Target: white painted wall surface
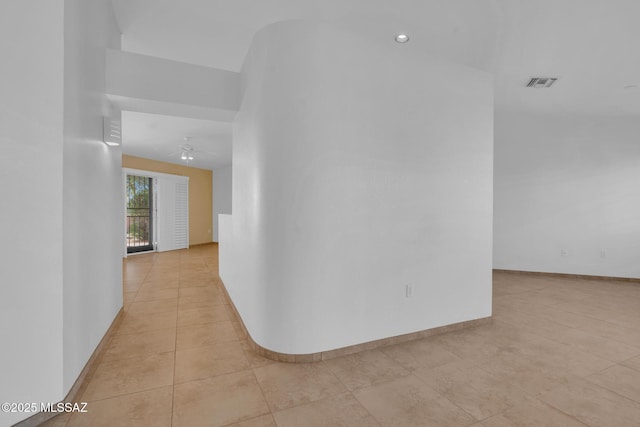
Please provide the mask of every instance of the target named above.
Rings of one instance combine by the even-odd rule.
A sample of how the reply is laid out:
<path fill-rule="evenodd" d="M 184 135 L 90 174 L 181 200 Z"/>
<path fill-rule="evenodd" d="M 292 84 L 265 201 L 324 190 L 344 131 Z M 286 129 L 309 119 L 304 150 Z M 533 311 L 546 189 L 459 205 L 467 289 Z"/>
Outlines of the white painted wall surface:
<path fill-rule="evenodd" d="M 106 93 L 115 101 L 132 111 L 145 111 L 155 113 L 225 121 L 232 121 L 239 106 L 240 73 L 230 71 L 206 67 L 113 49 L 107 49 L 106 54 Z"/>
<path fill-rule="evenodd" d="M 232 166 L 214 169 L 213 172 L 213 182 L 212 186 L 213 190 L 213 242 L 219 242 L 219 219 L 218 215 L 223 214 L 232 214 Z"/>
<path fill-rule="evenodd" d="M 487 73 L 437 59 L 421 61 L 393 41 L 372 43 L 348 33 L 303 22 L 285 22 L 268 27 L 257 34 L 243 69 L 245 95 L 234 127 L 233 176 L 233 212 L 230 230 L 221 222 L 221 275 L 254 340 L 268 349 L 285 353 L 317 352 L 491 315 L 491 291 L 493 116 L 492 81 Z M 405 298 L 406 284 L 413 286 L 413 297 Z"/>
<path fill-rule="evenodd" d="M 0 72 L 0 179 L 2 183 L 0 223 L 0 402 L 41 402 L 56 401 L 64 396 L 62 385 L 62 230 L 63 218 L 62 194 L 63 182 L 62 169 L 63 119 L 61 111 L 63 102 L 63 0 L 7 0 L 0 3 L 0 51 L 3 57 Z M 30 414 L 0 412 L 0 426 L 10 426 Z"/>
<path fill-rule="evenodd" d="M 121 222 L 120 151 L 108 149 L 102 142 L 102 117 L 107 108 L 104 96 L 104 47 L 118 44 L 119 37 L 113 20 L 109 20 L 110 6 L 108 0 L 91 1 L 3 1 L 0 16 L 0 49 L 6 62 L 2 68 L 0 106 L 1 176 L 4 184 L 0 247 L 3 264 L 1 271 L 0 324 L 3 347 L 0 353 L 0 401 L 5 402 L 55 402 L 63 399 L 121 306 Z M 0 425 L 7 426 L 28 417 L 32 413 L 0 413 Z"/>
<path fill-rule="evenodd" d="M 64 146 L 63 205 L 64 223 L 64 316 L 64 394 L 68 392 L 122 306 L 122 236 L 123 224 L 122 209 L 123 203 L 120 147 L 109 148 L 103 143 L 102 118 L 111 112 L 104 93 L 105 83 L 105 47 L 119 47 L 120 35 L 108 0 L 65 0 Z"/>
<path fill-rule="evenodd" d="M 638 139 L 640 124 L 636 118 L 574 117 L 555 117 L 498 111 L 495 120 L 495 195 L 494 218 L 494 268 L 502 269 L 635 278 L 640 277 L 640 201 L 640 145 Z"/>

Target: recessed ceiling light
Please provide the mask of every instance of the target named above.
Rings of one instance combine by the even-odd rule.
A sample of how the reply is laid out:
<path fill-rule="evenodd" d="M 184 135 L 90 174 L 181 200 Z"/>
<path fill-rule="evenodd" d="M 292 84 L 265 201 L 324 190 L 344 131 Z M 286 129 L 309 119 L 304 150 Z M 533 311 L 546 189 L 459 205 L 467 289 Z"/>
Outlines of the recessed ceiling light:
<path fill-rule="evenodd" d="M 395 41 L 399 43 L 405 43 L 409 41 L 409 36 L 406 34 L 399 34 L 395 36 Z"/>

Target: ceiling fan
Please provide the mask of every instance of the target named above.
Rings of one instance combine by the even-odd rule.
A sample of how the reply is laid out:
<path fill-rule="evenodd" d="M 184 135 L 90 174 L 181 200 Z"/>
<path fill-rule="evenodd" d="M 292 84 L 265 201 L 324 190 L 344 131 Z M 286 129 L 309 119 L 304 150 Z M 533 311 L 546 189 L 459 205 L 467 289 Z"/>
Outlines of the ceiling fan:
<path fill-rule="evenodd" d="M 216 156 L 216 153 L 204 150 L 197 150 L 189 143 L 192 137 L 185 137 L 184 139 L 185 143 L 179 146 L 179 150 L 168 155 L 171 157 L 178 156 L 184 161 L 188 164 L 194 160 L 195 160 L 196 155 L 201 156 Z"/>

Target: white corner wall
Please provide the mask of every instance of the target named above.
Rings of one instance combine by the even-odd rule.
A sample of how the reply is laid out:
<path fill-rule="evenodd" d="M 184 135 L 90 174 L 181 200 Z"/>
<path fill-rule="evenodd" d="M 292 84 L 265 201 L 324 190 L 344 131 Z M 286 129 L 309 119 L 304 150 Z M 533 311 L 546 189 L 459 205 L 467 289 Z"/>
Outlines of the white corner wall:
<path fill-rule="evenodd" d="M 221 276 L 253 339 L 262 346 L 276 352 L 300 354 L 318 352 L 491 315 L 493 111 L 493 93 L 491 76 L 475 69 L 435 59 L 421 61 L 393 41 L 380 45 L 339 30 L 303 22 L 284 22 L 267 27 L 256 35 L 243 69 L 244 97 L 234 128 L 233 169 L 233 216 L 221 216 Z M 405 297 L 405 285 L 413 286 L 413 297 Z"/>
<path fill-rule="evenodd" d="M 0 2 L 0 51 L 3 57 L 0 72 L 0 179 L 3 184 L 0 220 L 0 326 L 0 402 L 41 402 L 56 401 L 64 396 L 62 388 L 62 258 L 63 118 L 61 113 L 63 101 L 63 0 L 7 0 Z M 0 412 L 0 426 L 10 426 L 30 414 Z"/>
<path fill-rule="evenodd" d="M 214 169 L 213 172 L 212 182 L 213 196 L 213 242 L 219 242 L 219 219 L 218 215 L 223 214 L 232 214 L 232 166 Z"/>
<path fill-rule="evenodd" d="M 68 392 L 122 306 L 122 242 L 123 218 L 121 214 L 123 203 L 120 147 L 110 148 L 103 143 L 102 117 L 111 114 L 110 107 L 105 96 L 105 51 L 107 47 L 116 48 L 120 47 L 120 35 L 109 0 L 65 0 L 64 142 L 63 207 L 64 304 L 63 321 L 64 365 L 63 392 Z"/>
<path fill-rule="evenodd" d="M 640 184 L 640 145 L 638 141 L 640 122 L 633 118 L 579 117 L 544 116 L 517 112 L 497 111 L 495 119 L 495 193 L 494 218 L 494 268 L 499 269 L 635 278 L 640 278 Z"/>

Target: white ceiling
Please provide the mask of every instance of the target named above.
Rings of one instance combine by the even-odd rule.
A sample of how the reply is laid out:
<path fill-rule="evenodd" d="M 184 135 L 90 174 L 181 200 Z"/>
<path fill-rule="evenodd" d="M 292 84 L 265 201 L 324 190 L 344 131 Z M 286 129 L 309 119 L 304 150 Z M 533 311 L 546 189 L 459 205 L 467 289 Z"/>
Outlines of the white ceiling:
<path fill-rule="evenodd" d="M 504 16 L 502 34 L 499 43 L 495 68 L 496 106 L 500 107 L 530 110 L 552 114 L 576 114 L 602 116 L 640 116 L 640 91 L 623 89 L 628 85 L 640 85 L 640 56 L 637 51 L 640 40 L 640 26 L 637 21 L 640 16 L 640 0 L 538 0 L 534 1 L 514 0 L 499 0 Z M 528 78 L 539 75 L 560 77 L 551 89 L 534 90 L 523 88 Z"/>
<path fill-rule="evenodd" d="M 397 32 L 407 32 L 412 39 L 407 47 L 417 55 L 435 55 L 492 72 L 495 76 L 496 108 L 520 109 L 550 114 L 569 114 L 621 116 L 640 116 L 640 89 L 623 89 L 629 85 L 640 85 L 640 57 L 637 46 L 640 41 L 640 26 L 636 22 L 640 14 L 640 0 L 283 0 L 112 0 L 122 35 L 122 50 L 218 68 L 239 71 L 255 31 L 271 23 L 289 19 L 323 20 L 369 37 L 374 42 L 387 43 Z M 189 127 L 185 118 L 155 124 L 156 128 L 175 136 L 180 132 L 198 134 L 201 125 L 205 136 L 209 125 L 202 121 L 191 122 Z M 139 125 L 129 125 L 128 120 L 141 118 L 134 115 L 123 120 L 124 152 L 139 144 L 143 156 L 142 142 L 151 138 L 140 129 L 135 140 L 130 139 L 126 129 Z M 556 76 L 560 78 L 551 89 L 527 89 L 523 87 L 532 76 Z M 219 124 L 230 133 L 225 137 L 230 141 L 231 126 Z M 230 163 L 230 157 L 222 162 Z M 145 146 L 156 146 L 148 142 Z"/>
<path fill-rule="evenodd" d="M 125 154 L 161 161 L 186 165 L 199 168 L 211 170 L 229 165 L 231 158 L 231 124 L 206 120 L 201 120 L 189 118 L 123 111 L 122 117 L 123 150 Z M 181 159 L 181 146 L 186 144 L 185 137 L 189 137 L 188 144 L 193 147 L 194 160 L 187 163 Z"/>
<path fill-rule="evenodd" d="M 123 37 L 122 46 L 123 50 L 217 68 L 239 71 L 254 34 L 268 24 L 289 19 L 303 19 L 329 22 L 369 36 L 373 39 L 388 40 L 401 30 L 412 35 L 412 49 L 439 54 L 460 62 L 486 67 L 491 60 L 499 27 L 500 12 L 495 0 L 239 0 L 112 0 Z"/>

